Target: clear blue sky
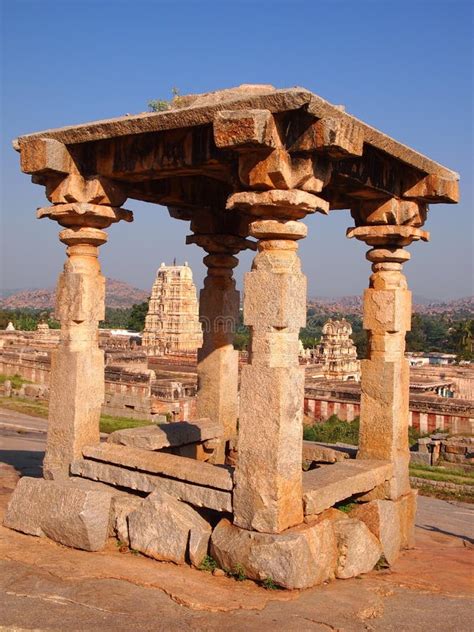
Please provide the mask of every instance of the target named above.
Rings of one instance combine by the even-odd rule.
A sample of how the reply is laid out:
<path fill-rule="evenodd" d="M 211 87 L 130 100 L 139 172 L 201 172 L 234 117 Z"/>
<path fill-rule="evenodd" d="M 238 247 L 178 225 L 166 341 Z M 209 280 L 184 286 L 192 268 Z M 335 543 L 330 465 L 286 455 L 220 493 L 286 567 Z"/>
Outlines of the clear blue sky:
<path fill-rule="evenodd" d="M 245 83 L 270 83 L 278 87 L 304 86 L 355 115 L 461 174 L 461 204 L 432 206 L 426 228 L 431 231 L 432 242 L 411 246 L 413 259 L 404 267 L 414 293 L 433 298 L 459 297 L 473 293 L 472 146 L 472 109 L 473 89 L 472 56 L 473 28 L 471 2 L 460 0 L 322 0 L 201 1 L 2 0 L 2 180 L 0 285 L 5 288 L 53 286 L 66 254 L 57 237 L 57 223 L 35 219 L 35 209 L 47 202 L 42 189 L 20 173 L 18 155 L 11 149 L 11 139 L 23 133 L 146 110 L 148 99 L 170 96 L 171 86 L 177 86 L 182 94 L 214 90 Z M 195 246 L 184 246 L 187 224 L 169 218 L 166 209 L 129 200 L 126 206 L 135 212 L 135 224 L 116 225 L 109 230 L 109 243 L 100 249 L 104 274 L 149 289 L 160 261 L 189 260 L 199 286 L 202 276 L 201 251 Z M 300 246 L 311 295 L 335 296 L 360 293 L 367 284 L 370 271 L 363 244 L 345 239 L 345 229 L 352 224 L 349 212 L 340 211 L 307 219 L 311 234 Z M 250 267 L 249 256 L 242 256 L 238 276 Z"/>

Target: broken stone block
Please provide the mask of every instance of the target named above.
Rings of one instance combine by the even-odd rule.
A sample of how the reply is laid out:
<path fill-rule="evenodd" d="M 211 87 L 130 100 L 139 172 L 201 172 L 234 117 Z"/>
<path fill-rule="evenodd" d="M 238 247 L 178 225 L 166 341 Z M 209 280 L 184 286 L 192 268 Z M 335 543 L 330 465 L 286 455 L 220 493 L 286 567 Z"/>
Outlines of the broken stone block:
<path fill-rule="evenodd" d="M 401 537 L 399 513 L 399 502 L 388 500 L 374 500 L 370 502 L 361 504 L 350 512 L 350 517 L 361 520 L 378 539 L 381 543 L 384 557 L 390 565 L 394 563 L 399 555 L 401 544 Z"/>
<path fill-rule="evenodd" d="M 382 555 L 382 545 L 369 529 L 362 521 L 354 519 L 337 521 L 333 525 L 335 534 L 337 538 L 339 553 L 336 570 L 336 578 L 347 579 L 371 571 Z"/>
<path fill-rule="evenodd" d="M 410 452 L 410 464 L 432 465 L 431 464 L 431 454 L 429 453 L 417 452 Z"/>
<path fill-rule="evenodd" d="M 129 545 L 130 543 L 128 529 L 128 516 L 139 508 L 144 501 L 144 499 L 140 497 L 127 494 L 120 495 L 114 497 L 112 503 L 112 528 L 119 541 Z"/>
<path fill-rule="evenodd" d="M 151 494 L 143 501 L 139 507 L 128 516 L 128 529 L 131 548 L 155 559 L 174 562 L 178 564 L 185 564 L 188 560 L 195 566 L 199 566 L 207 553 L 209 540 L 211 533 L 211 527 L 194 509 L 165 493 L 157 491 Z"/>
<path fill-rule="evenodd" d="M 221 567 L 232 572 L 238 570 L 244 572 L 248 578 L 262 581 L 269 578 L 280 586 L 291 589 L 301 589 L 316 585 L 334 577 L 335 567 L 337 559 L 337 546 L 331 522 L 327 520 L 314 525 L 300 525 L 278 534 L 260 533 L 239 528 L 223 518 L 214 529 L 211 539 L 211 554 Z"/>
<path fill-rule="evenodd" d="M 79 486 L 69 481 L 56 481 L 23 477 L 19 482 L 10 501 L 4 520 L 4 526 L 32 535 L 48 537 L 55 541 L 70 547 L 91 551 L 101 550 L 105 545 L 108 536 L 112 497 L 114 493 L 95 488 L 92 482 L 89 487 Z"/>
<path fill-rule="evenodd" d="M 416 508 L 416 490 L 394 501 L 388 500 L 375 500 L 360 505 L 350 512 L 350 517 L 363 521 L 374 535 L 380 540 L 385 558 L 390 565 L 394 563 L 398 557 L 401 549 L 413 547 L 414 538 L 414 523 Z"/>

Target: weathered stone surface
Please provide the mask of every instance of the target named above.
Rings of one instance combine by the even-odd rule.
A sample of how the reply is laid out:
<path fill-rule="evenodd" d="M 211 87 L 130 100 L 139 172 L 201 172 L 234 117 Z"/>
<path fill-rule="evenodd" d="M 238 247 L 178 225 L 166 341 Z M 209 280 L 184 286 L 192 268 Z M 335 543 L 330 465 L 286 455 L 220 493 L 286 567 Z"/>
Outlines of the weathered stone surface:
<path fill-rule="evenodd" d="M 399 499 L 399 514 L 401 538 L 400 544 L 402 549 L 409 549 L 414 547 L 415 543 L 415 519 L 416 515 L 418 490 L 411 490 Z"/>
<path fill-rule="evenodd" d="M 306 225 L 299 222 L 290 220 L 286 221 L 272 220 L 255 220 L 250 225 L 250 234 L 259 239 L 272 239 L 270 238 L 292 239 L 296 240 L 306 237 L 307 233 L 307 229 Z"/>
<path fill-rule="evenodd" d="M 87 349 L 85 344 L 81 350 L 71 350 L 68 345 L 60 343 L 60 347 L 51 353 L 51 375 L 49 407 L 49 418 L 46 452 L 43 466 L 44 476 L 48 478 L 66 477 L 70 462 L 80 457 L 84 444 L 100 443 L 99 429 L 100 410 L 104 395 L 103 373 L 104 369 L 104 354 L 102 350 L 93 348 Z M 93 375 L 93 382 L 89 380 Z"/>
<path fill-rule="evenodd" d="M 132 219 L 132 214 L 104 204 L 72 203 L 68 204 L 55 204 L 44 212 L 39 211 L 39 216 L 46 216 L 56 220 L 65 230 L 60 231 L 60 241 L 67 245 L 67 260 L 58 280 L 56 296 L 56 316 L 61 322 L 59 347 L 52 353 L 47 443 L 43 471 L 45 478 L 67 478 L 70 462 L 80 457 L 82 446 L 99 442 L 99 422 L 102 404 L 104 400 L 104 354 L 98 345 L 98 321 L 104 318 L 105 280 L 101 273 L 98 258 L 98 247 L 107 241 L 107 234 L 102 229 L 123 218 Z M 79 176 L 80 183 L 95 202 L 104 201 L 108 194 L 99 180 L 86 180 Z M 70 195 L 75 199 L 76 193 L 73 183 L 77 183 L 77 176 L 70 176 L 62 181 L 61 195 L 66 199 Z M 109 186 L 111 195 L 117 192 L 114 184 L 106 181 L 105 188 Z"/>
<path fill-rule="evenodd" d="M 393 564 L 398 557 L 400 551 L 401 545 L 400 502 L 401 501 L 379 500 L 375 500 L 368 503 L 364 503 L 358 506 L 350 512 L 350 517 L 360 520 L 365 523 L 371 532 L 377 537 L 381 544 L 383 553 L 388 563 Z"/>
<path fill-rule="evenodd" d="M 350 519 L 347 513 L 333 507 L 330 508 L 325 510 L 322 513 L 305 516 L 305 522 L 308 524 L 316 524 L 321 522 L 325 520 L 334 521 Z"/>
<path fill-rule="evenodd" d="M 363 521 L 381 543 L 384 556 L 389 564 L 393 564 L 399 556 L 400 550 L 413 547 L 414 543 L 414 529 L 417 493 L 415 489 L 396 500 L 384 500 L 378 499 L 359 505 L 350 512 L 350 517 Z"/>
<path fill-rule="evenodd" d="M 428 201 L 435 199 L 439 200 L 443 199 L 447 202 L 455 203 L 459 202 L 459 187 L 457 182 L 434 174 L 426 176 L 410 187 L 405 190 L 403 197 L 410 198 L 424 199 Z"/>
<path fill-rule="evenodd" d="M 225 466 L 216 466 L 189 458 L 161 452 L 157 452 L 113 444 L 101 444 L 96 446 L 86 446 L 83 450 L 83 456 L 89 459 L 109 463 L 152 474 L 161 474 L 167 477 L 218 489 L 231 491 L 233 487 L 232 469 Z"/>
<path fill-rule="evenodd" d="M 128 526 L 128 516 L 139 508 L 144 501 L 144 499 L 138 496 L 134 496 L 130 494 L 124 494 L 122 495 L 114 496 L 112 503 L 112 526 L 115 534 L 118 540 L 128 545 L 130 544 Z"/>
<path fill-rule="evenodd" d="M 201 419 L 190 422 L 176 422 L 152 426 L 146 426 L 115 431 L 109 435 L 108 442 L 139 448 L 150 450 L 159 450 L 163 448 L 184 445 L 197 442 L 201 442 L 222 436 L 223 429 L 221 425 L 206 419 Z"/>
<path fill-rule="evenodd" d="M 277 146 L 279 140 L 272 114 L 269 110 L 224 110 L 217 113 L 214 122 L 214 139 L 217 147 L 224 148 L 239 149 L 252 147 L 273 148 Z"/>
<path fill-rule="evenodd" d="M 426 453 L 422 452 L 414 452 L 410 451 L 410 464 L 432 465 L 432 461 L 431 454 L 427 452 Z"/>
<path fill-rule="evenodd" d="M 89 489 L 67 481 L 53 481 L 23 477 L 18 483 L 7 510 L 4 520 L 4 526 L 36 536 L 46 536 L 64 545 L 91 551 L 101 550 L 105 545 L 109 530 L 111 504 L 113 493 L 98 489 L 92 484 Z"/>
<path fill-rule="evenodd" d="M 72 174 L 60 179 L 49 179 L 47 185 L 46 191 L 48 199 L 55 204 L 64 204 L 76 202 L 82 203 L 82 202 L 100 205 L 106 205 L 120 207 L 125 201 L 127 197 L 120 185 L 116 182 L 100 176 L 90 177 L 86 178 L 81 175 Z"/>
<path fill-rule="evenodd" d="M 280 189 L 288 190 L 292 188 L 293 178 L 290 155 L 283 148 L 279 148 L 266 155 L 259 152 L 252 152 L 241 154 L 239 161 L 239 178 L 243 184 L 257 190 Z"/>
<path fill-rule="evenodd" d="M 334 577 L 337 554 L 336 541 L 331 524 L 328 520 L 315 525 L 303 525 L 289 529 L 279 534 L 258 533 L 239 528 L 224 519 L 214 529 L 211 539 L 211 554 L 222 568 L 232 571 L 239 565 L 243 568 L 247 577 L 257 580 L 263 580 L 270 578 L 277 584 L 289 589 L 306 588 L 321 583 Z"/>
<path fill-rule="evenodd" d="M 234 520 L 238 526 L 265 532 L 279 532 L 302 521 L 303 517 L 301 494 L 301 431 L 302 419 L 301 408 L 304 392 L 304 373 L 298 368 L 271 368 L 249 365 L 243 367 L 241 382 L 240 414 L 238 444 L 238 461 L 235 474 L 234 507 Z"/>
<path fill-rule="evenodd" d="M 382 552 L 382 547 L 379 541 L 362 521 L 353 519 L 336 521 L 333 525 L 335 533 L 337 538 L 339 553 L 336 570 L 336 578 L 347 579 L 371 571 L 381 556 Z"/>
<path fill-rule="evenodd" d="M 37 138 L 32 140 L 26 145 L 21 153 L 21 168 L 24 173 L 34 173 L 38 174 L 48 172 L 53 172 L 65 174 L 70 172 L 74 172 L 76 168 L 70 155 L 65 145 L 57 140 Z"/>
<path fill-rule="evenodd" d="M 386 461 L 364 460 L 347 460 L 347 461 L 325 466 L 303 473 L 303 496 L 305 515 L 318 514 L 337 503 L 354 495 L 369 491 L 392 477 L 392 465 Z"/>
<path fill-rule="evenodd" d="M 322 445 L 316 442 L 303 440 L 303 460 L 329 463 L 333 463 L 347 459 L 349 456 L 347 453 Z"/>
<path fill-rule="evenodd" d="M 89 460 L 76 460 L 71 466 L 72 473 L 92 480 L 96 480 L 128 489 L 144 492 L 163 491 L 178 499 L 199 507 L 204 507 L 219 511 L 232 512 L 232 494 L 228 491 L 224 491 L 180 481 L 151 474 L 144 473 L 113 465 Z"/>
<path fill-rule="evenodd" d="M 339 115 L 337 118 L 328 116 L 313 122 L 289 149 L 292 151 L 314 151 L 315 148 L 323 152 L 323 150 L 335 158 L 343 158 L 351 155 L 358 156 L 362 156 L 364 134 L 361 126 L 353 120 L 347 118 L 343 118 Z"/>
<path fill-rule="evenodd" d="M 198 566 L 206 555 L 211 531 L 210 525 L 192 508 L 161 491 L 156 491 L 146 498 L 136 510 L 129 514 L 128 521 L 130 544 L 131 548 L 159 560 L 171 561 L 183 565 L 188 559 L 194 566 Z"/>
<path fill-rule="evenodd" d="M 262 192 L 242 192 L 236 193 L 229 197 L 227 205 L 227 209 L 237 209 L 258 217 L 270 217 L 286 219 L 297 219 L 305 217 L 308 213 L 312 213 L 318 211 L 326 214 L 329 210 L 329 205 L 325 200 L 307 192 L 298 190 L 285 190 L 273 189 L 273 190 Z"/>
<path fill-rule="evenodd" d="M 204 262 L 208 269 L 203 288 L 200 293 L 199 310 L 200 318 L 203 328 L 203 344 L 198 353 L 198 388 L 196 406 L 196 412 L 199 417 L 207 418 L 223 427 L 223 435 L 217 443 L 213 454 L 210 460 L 215 463 L 225 462 L 225 444 L 237 435 L 238 401 L 238 367 L 239 355 L 233 345 L 236 325 L 239 317 L 239 293 L 236 289 L 235 281 L 232 277 L 232 268 L 237 265 L 238 259 L 229 254 L 239 249 L 228 246 L 219 237 L 215 237 L 210 243 L 204 244 L 204 248 L 213 254 L 204 258 Z"/>
<path fill-rule="evenodd" d="M 361 416 L 358 459 L 385 459 L 393 464 L 393 478 L 374 492 L 367 498 L 396 499 L 410 491 L 408 466 L 410 458 L 408 439 L 409 405 L 409 366 L 405 356 L 405 334 L 410 329 L 411 311 L 411 293 L 407 289 L 407 282 L 402 272 L 402 265 L 410 256 L 401 248 L 420 236 L 414 233 L 424 221 L 427 212 L 422 204 L 391 199 L 384 202 L 362 202 L 355 215 L 356 222 L 379 224 L 375 226 L 364 227 L 365 234 L 358 237 L 373 247 L 366 255 L 372 266 L 369 288 L 364 292 L 364 328 L 370 332 L 368 358 L 362 361 L 361 402 Z M 409 230 L 405 235 L 386 232 L 389 228 Z M 387 224 L 403 224 L 393 226 Z"/>

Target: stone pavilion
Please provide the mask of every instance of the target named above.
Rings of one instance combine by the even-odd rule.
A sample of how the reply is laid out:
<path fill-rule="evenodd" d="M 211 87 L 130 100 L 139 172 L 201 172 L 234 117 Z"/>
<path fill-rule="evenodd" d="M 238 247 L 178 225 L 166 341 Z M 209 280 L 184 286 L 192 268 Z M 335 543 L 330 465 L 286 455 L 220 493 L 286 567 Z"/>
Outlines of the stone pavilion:
<path fill-rule="evenodd" d="M 430 237 L 424 229 L 429 204 L 458 202 L 458 175 L 352 116 L 304 88 L 276 89 L 267 85 L 246 85 L 213 93 L 180 97 L 169 111 L 122 117 L 20 136 L 13 145 L 20 153 L 21 169 L 45 190 L 48 202 L 36 215 L 59 223 L 59 239 L 66 247 L 66 262 L 57 282 L 57 316 L 61 323 L 61 339 L 52 361 L 49 427 L 43 479 L 20 479 L 5 517 L 6 526 L 86 550 L 100 550 L 111 532 L 149 557 L 198 565 L 209 552 L 225 570 L 242 566 L 248 578 L 271 581 L 288 588 L 304 588 L 335 577 L 346 578 L 371 570 L 382 555 L 392 564 L 401 549 L 411 547 L 416 497 L 409 484 L 408 408 L 409 368 L 404 356 L 406 332 L 410 329 L 411 295 L 401 267 L 411 258 L 406 246 Z M 99 417 L 104 394 L 103 352 L 98 347 L 98 322 L 104 318 L 104 283 L 97 252 L 108 240 L 106 229 L 117 221 L 132 222 L 132 213 L 123 207 L 128 199 L 155 203 L 160 214 L 166 206 L 173 218 L 189 223 L 187 242 L 203 249 L 207 275 L 200 296 L 200 318 L 208 320 L 198 358 L 198 420 L 119 431 L 100 444 Z M 365 242 L 371 271 L 364 297 L 364 325 L 369 337 L 368 358 L 362 362 L 360 444 L 356 460 L 317 444 L 303 455 L 309 471 L 303 472 L 302 428 L 304 367 L 298 363 L 298 335 L 306 316 L 306 280 L 299 263 L 298 242 L 308 234 L 303 219 L 314 212 L 324 215 L 350 210 L 348 237 Z M 242 250 L 256 251 L 251 270 L 246 273 L 243 298 L 244 320 L 251 330 L 250 360 L 242 369 L 238 394 L 238 357 L 232 343 L 240 299 L 232 276 Z M 228 446 L 236 446 L 237 456 L 229 465 Z M 351 514 L 337 508 L 351 501 Z"/>

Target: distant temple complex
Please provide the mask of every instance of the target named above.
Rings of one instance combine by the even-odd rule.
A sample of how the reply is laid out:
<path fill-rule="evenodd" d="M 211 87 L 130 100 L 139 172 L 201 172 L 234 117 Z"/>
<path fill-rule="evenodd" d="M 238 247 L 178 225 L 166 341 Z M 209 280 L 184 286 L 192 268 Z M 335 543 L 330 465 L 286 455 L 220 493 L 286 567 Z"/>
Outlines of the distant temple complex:
<path fill-rule="evenodd" d="M 199 310 L 195 286 L 193 282 L 192 271 L 187 262 L 183 265 L 166 266 L 163 262 L 158 270 L 152 291 L 142 339 L 142 344 L 148 355 L 160 355 L 167 353 L 195 352 L 202 344 L 202 332 L 199 320 Z"/>
<path fill-rule="evenodd" d="M 356 381 L 360 381 L 360 362 L 357 358 L 357 350 L 351 338 L 352 330 L 351 324 L 346 319 L 338 320 L 331 320 L 325 323 L 322 332 L 322 336 L 320 344 L 315 348 L 312 354 L 313 361 L 317 364 L 321 364 L 323 373 L 325 379 L 346 381 L 351 380 Z"/>

